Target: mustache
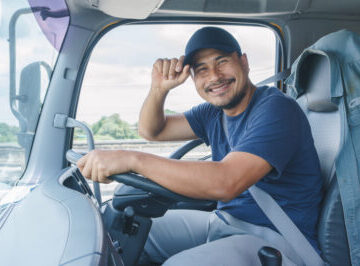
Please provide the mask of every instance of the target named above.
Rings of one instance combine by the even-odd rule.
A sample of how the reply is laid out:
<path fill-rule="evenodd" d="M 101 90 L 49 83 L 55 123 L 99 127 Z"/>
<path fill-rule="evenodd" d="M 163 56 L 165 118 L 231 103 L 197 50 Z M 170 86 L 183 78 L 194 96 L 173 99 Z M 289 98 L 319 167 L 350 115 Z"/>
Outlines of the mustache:
<path fill-rule="evenodd" d="M 227 85 L 235 81 L 235 78 L 232 78 L 228 79 L 221 79 L 206 86 L 205 88 L 205 92 L 209 92 L 211 90 L 215 87 L 215 88 L 219 86 L 226 85 Z"/>

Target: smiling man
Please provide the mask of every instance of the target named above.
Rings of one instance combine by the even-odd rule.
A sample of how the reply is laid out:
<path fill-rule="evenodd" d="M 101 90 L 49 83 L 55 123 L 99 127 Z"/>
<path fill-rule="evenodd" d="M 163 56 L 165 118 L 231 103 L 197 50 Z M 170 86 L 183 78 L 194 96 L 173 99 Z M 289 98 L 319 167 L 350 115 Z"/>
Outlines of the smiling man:
<path fill-rule="evenodd" d="M 139 131 L 142 136 L 150 140 L 163 141 L 202 138 L 212 149 L 212 161 L 177 161 L 135 151 L 93 151 L 79 161 L 78 166 L 85 177 L 101 182 L 110 182 L 106 177 L 113 174 L 133 171 L 141 174 L 173 191 L 186 196 L 202 199 L 218 200 L 217 210 L 211 213 L 192 210 L 180 210 L 168 211 L 164 217 L 155 219 L 141 260 L 143 264 L 149 261 L 171 265 L 261 265 L 256 252 L 263 246 L 273 246 L 282 251 L 284 264 L 303 264 L 293 248 L 296 243 L 289 243 L 280 235 L 252 198 L 247 189 L 254 184 L 271 195 L 298 227 L 315 249 L 318 251 L 315 229 L 318 218 L 322 184 L 319 163 L 307 119 L 296 102 L 286 96 L 276 88 L 262 87 L 256 88 L 249 79 L 249 67 L 246 55 L 242 53 L 239 45 L 232 35 L 222 29 L 214 27 L 206 27 L 196 31 L 188 42 L 184 56 L 178 59 L 158 59 L 153 66 L 151 88 L 140 113 Z M 182 114 L 174 115 L 164 115 L 164 102 L 169 91 L 181 85 L 190 75 L 193 80 L 197 91 L 206 102 Z"/>

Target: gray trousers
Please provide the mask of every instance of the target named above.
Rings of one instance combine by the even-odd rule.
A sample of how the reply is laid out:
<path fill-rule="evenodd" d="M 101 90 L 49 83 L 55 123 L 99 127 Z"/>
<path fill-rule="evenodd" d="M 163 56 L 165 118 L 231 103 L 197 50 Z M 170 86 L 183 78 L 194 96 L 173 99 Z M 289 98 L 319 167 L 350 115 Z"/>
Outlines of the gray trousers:
<path fill-rule="evenodd" d="M 303 263 L 291 247 L 281 235 L 271 229 L 247 223 L 234 218 L 225 212 L 208 212 L 193 210 L 169 210 L 164 217 L 153 219 L 153 224 L 147 241 L 144 249 L 144 253 L 140 262 L 145 264 L 149 261 L 157 263 L 163 263 L 167 266 L 188 265 L 186 266 L 236 265 L 261 265 L 260 261 L 257 255 L 258 250 L 264 246 L 270 246 L 281 250 L 283 265 L 302 265 Z"/>

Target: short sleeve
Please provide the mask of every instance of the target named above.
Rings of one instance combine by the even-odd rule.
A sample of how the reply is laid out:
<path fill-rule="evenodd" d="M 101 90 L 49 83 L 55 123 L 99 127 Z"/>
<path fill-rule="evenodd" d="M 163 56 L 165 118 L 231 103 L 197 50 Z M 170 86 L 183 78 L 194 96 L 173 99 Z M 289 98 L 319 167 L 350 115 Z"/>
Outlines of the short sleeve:
<path fill-rule="evenodd" d="M 299 120 L 301 117 L 301 110 L 295 101 L 286 97 L 280 96 L 272 96 L 263 100 L 251 113 L 243 136 L 236 145 L 233 146 L 232 151 L 238 151 L 247 152 L 261 157 L 274 167 L 276 171 L 274 178 L 279 178 L 282 174 L 287 165 L 297 151 L 300 144 L 300 139 L 301 124 Z"/>
<path fill-rule="evenodd" d="M 190 125 L 195 134 L 200 138 L 207 144 L 205 145 L 209 145 L 208 128 L 212 126 L 212 123 L 215 116 L 216 110 L 211 104 L 207 103 L 203 103 L 203 104 L 198 105 L 187 111 L 184 114 Z"/>

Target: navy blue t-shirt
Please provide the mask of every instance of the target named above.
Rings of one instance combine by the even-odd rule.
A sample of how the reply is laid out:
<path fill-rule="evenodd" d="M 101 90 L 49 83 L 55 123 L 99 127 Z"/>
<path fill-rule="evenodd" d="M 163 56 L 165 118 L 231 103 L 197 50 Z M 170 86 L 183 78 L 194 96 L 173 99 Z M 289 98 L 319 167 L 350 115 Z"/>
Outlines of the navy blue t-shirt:
<path fill-rule="evenodd" d="M 213 161 L 220 161 L 230 152 L 247 152 L 258 156 L 264 159 L 273 167 L 272 171 L 261 179 L 256 185 L 270 194 L 298 227 L 317 250 L 319 252 L 317 240 L 316 227 L 320 209 L 320 202 L 322 198 L 322 181 L 318 156 L 314 144 L 309 124 L 305 115 L 296 102 L 274 87 L 258 87 L 255 92 L 249 104 L 244 112 L 234 117 L 225 116 L 228 133 L 228 138 L 223 129 L 222 118 L 223 114 L 222 110 L 208 103 L 201 104 L 186 112 L 185 115 L 193 130 L 198 137 L 204 140 L 207 145 L 211 145 Z M 218 202 L 218 209 L 226 211 L 237 218 L 250 223 L 275 229 L 272 224 L 260 209 L 247 190 L 229 202 Z"/>

